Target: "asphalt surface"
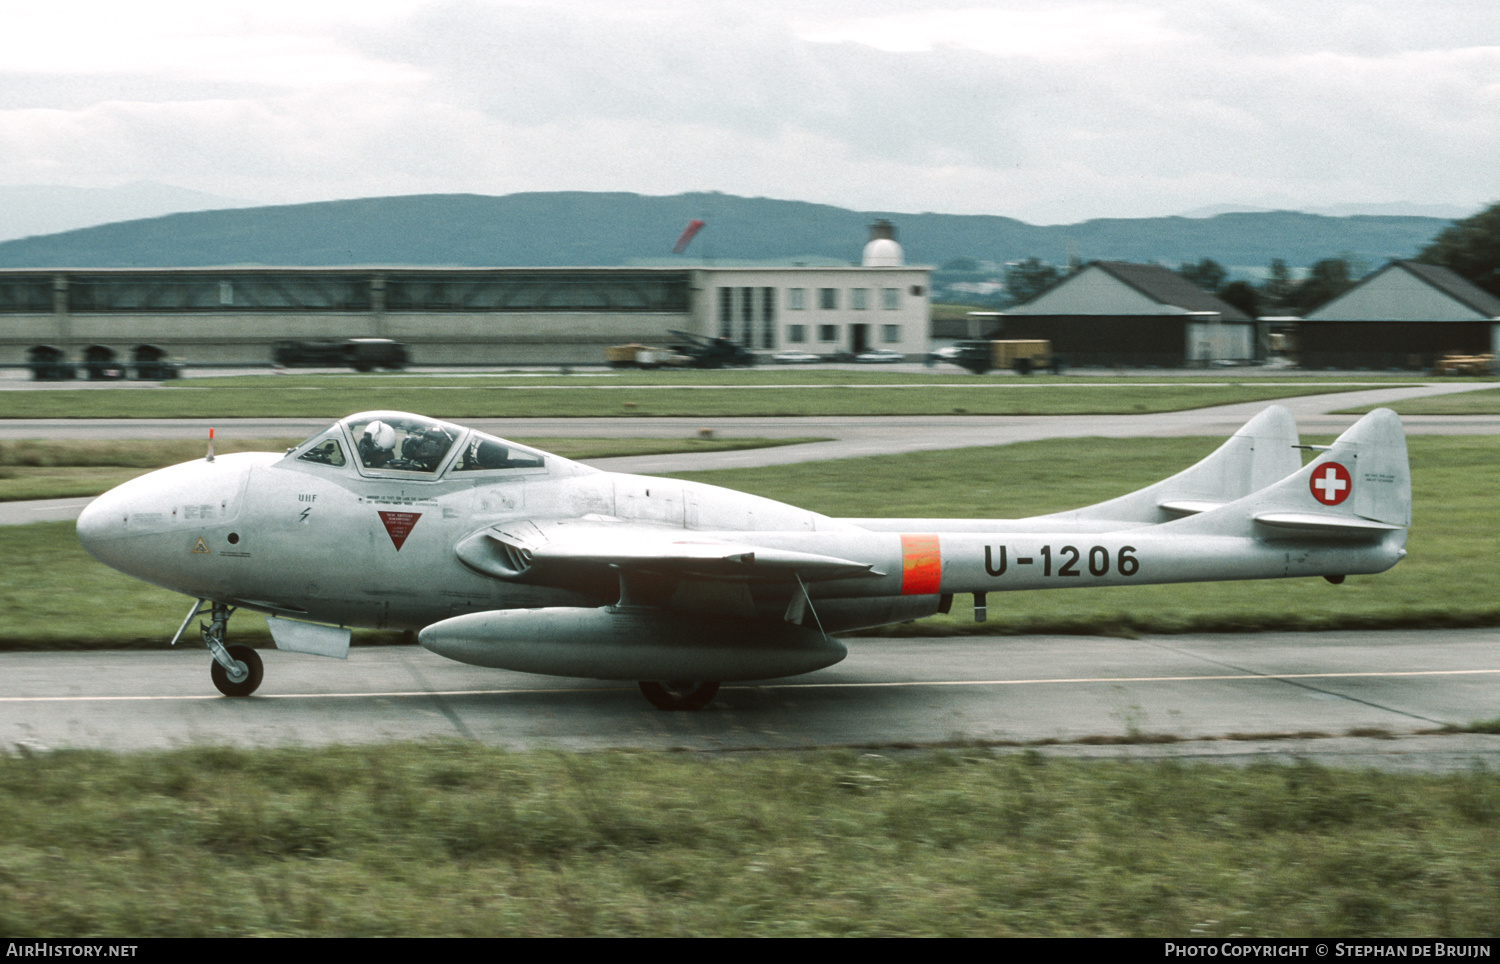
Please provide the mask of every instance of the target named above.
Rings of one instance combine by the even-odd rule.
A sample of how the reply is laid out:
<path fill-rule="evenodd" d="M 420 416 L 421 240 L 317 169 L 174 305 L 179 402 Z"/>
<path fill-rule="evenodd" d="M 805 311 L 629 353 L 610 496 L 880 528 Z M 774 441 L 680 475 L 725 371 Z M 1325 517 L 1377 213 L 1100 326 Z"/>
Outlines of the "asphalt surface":
<path fill-rule="evenodd" d="M 844 746 L 885 751 L 920 745 L 982 744 L 1063 756 L 1153 758 L 1230 762 L 1314 760 L 1328 764 L 1411 770 L 1443 770 L 1500 764 L 1500 736 L 1436 732 L 1500 715 L 1500 630 L 1169 636 L 1131 640 L 1085 637 L 852 638 L 845 662 L 813 674 L 767 684 L 726 686 L 706 711 L 668 714 L 649 707 L 633 685 L 550 678 L 465 666 L 412 647 L 355 648 L 347 662 L 267 651 L 265 683 L 253 698 L 220 698 L 209 681 L 209 656 L 197 646 L 146 652 L 0 654 L 0 748 L 26 752 L 65 747 L 151 749 L 203 744 L 258 746 L 457 739 L 522 750 L 677 749 L 711 752 Z"/>

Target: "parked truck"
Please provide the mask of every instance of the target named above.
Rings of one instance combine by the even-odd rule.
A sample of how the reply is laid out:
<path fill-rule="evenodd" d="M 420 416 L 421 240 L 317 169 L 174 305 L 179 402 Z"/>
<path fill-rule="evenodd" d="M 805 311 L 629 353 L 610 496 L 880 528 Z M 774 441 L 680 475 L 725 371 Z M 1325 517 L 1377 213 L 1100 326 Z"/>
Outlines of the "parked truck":
<path fill-rule="evenodd" d="M 728 339 L 720 337 L 708 337 L 674 329 L 670 333 L 680 341 L 664 349 L 635 343 L 606 348 L 606 360 L 611 367 L 653 368 L 666 366 L 713 369 L 731 366 L 752 366 L 757 362 L 754 353 Z"/>
<path fill-rule="evenodd" d="M 1495 373 L 1496 356 L 1491 353 L 1473 355 L 1450 353 L 1445 355 L 1436 362 L 1433 370 L 1435 375 L 1445 375 L 1485 377 Z"/>
<path fill-rule="evenodd" d="M 993 369 L 1010 369 L 1021 375 L 1027 375 L 1038 369 L 1047 369 L 1056 373 L 1060 368 L 1060 360 L 1053 354 L 1050 341 L 1042 339 L 990 340 L 959 341 L 955 345 L 955 351 L 950 360 L 976 374 L 983 374 Z"/>
<path fill-rule="evenodd" d="M 406 346 L 387 338 L 359 337 L 340 340 L 286 340 L 274 342 L 272 352 L 273 365 L 281 367 L 353 367 L 356 371 L 367 372 L 380 368 L 399 371 L 409 363 Z"/>
<path fill-rule="evenodd" d="M 673 350 L 636 343 L 612 346 L 606 348 L 606 360 L 610 367 L 653 369 L 660 367 L 681 367 L 691 364 L 692 359 Z"/>

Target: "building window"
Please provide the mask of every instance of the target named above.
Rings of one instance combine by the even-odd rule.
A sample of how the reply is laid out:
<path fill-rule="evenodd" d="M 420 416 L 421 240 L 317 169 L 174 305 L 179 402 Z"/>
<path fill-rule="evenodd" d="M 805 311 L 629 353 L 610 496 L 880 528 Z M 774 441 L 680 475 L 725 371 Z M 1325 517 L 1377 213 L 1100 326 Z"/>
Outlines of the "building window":
<path fill-rule="evenodd" d="M 790 288 L 788 291 L 788 310 L 805 310 L 806 305 L 805 300 L 805 289 L 801 288 Z"/>
<path fill-rule="evenodd" d="M 730 287 L 718 287 L 718 334 L 720 338 L 732 339 L 733 333 L 732 327 L 733 323 L 733 299 L 734 289 Z"/>
<path fill-rule="evenodd" d="M 771 349 L 775 348 L 776 293 L 777 289 L 770 287 L 761 287 L 762 308 L 761 329 L 761 349 Z"/>
<path fill-rule="evenodd" d="M 819 340 L 826 343 L 837 342 L 839 337 L 839 325 L 818 325 Z"/>
<path fill-rule="evenodd" d="M 787 341 L 790 343 L 801 344 L 806 342 L 806 325 L 794 324 L 787 327 Z"/>
<path fill-rule="evenodd" d="M 893 324 L 882 325 L 882 341 L 888 344 L 899 343 L 901 340 L 901 326 Z"/>
<path fill-rule="evenodd" d="M 838 308 L 838 293 L 839 289 L 833 288 L 823 288 L 819 290 L 819 305 L 820 309 L 829 310 Z"/>
<path fill-rule="evenodd" d="M 868 295 L 870 290 L 863 288 L 855 288 L 850 290 L 851 298 L 851 308 L 854 310 L 867 310 L 869 307 Z"/>
<path fill-rule="evenodd" d="M 754 348 L 754 287 L 742 287 L 740 291 L 741 321 L 741 336 L 739 343 L 747 348 Z"/>
<path fill-rule="evenodd" d="M 883 308 L 886 310 L 895 310 L 899 309 L 900 288 L 883 288 Z"/>

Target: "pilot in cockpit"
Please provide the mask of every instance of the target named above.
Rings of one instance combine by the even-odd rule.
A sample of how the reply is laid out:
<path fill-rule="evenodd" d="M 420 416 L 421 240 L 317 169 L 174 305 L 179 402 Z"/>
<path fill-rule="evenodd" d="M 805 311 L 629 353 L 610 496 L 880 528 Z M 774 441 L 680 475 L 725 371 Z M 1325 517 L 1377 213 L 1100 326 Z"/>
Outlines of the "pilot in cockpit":
<path fill-rule="evenodd" d="M 385 466 L 392 460 L 397 439 L 397 434 L 394 428 L 380 420 L 376 420 L 367 425 L 359 441 L 359 452 L 362 463 L 368 468 L 380 468 Z"/>
<path fill-rule="evenodd" d="M 429 471 L 435 470 L 447 451 L 452 441 L 448 434 L 436 426 L 430 426 L 408 437 L 402 444 L 402 458 L 413 468 Z"/>

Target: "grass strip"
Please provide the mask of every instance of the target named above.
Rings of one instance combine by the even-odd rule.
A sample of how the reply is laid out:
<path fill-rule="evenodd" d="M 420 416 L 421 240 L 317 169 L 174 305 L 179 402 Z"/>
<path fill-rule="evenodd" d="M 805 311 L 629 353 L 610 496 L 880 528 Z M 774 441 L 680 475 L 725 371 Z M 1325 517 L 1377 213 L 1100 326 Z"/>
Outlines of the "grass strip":
<path fill-rule="evenodd" d="M 971 596 L 956 597 L 952 613 L 881 631 L 901 635 L 1061 633 L 1103 635 L 1188 632 L 1500 626 L 1500 600 L 1494 592 L 1494 559 L 1500 556 L 1500 533 L 1494 527 L 1493 480 L 1500 476 L 1500 439 L 1482 436 L 1419 436 L 1408 439 L 1414 475 L 1414 521 L 1407 558 L 1386 574 L 1351 577 L 1339 587 L 1318 578 L 991 594 L 988 622 L 972 622 Z M 692 478 L 759 494 L 839 517 L 1021 517 L 1089 504 L 1142 487 L 1197 461 L 1218 446 L 1220 438 L 1056 440 L 997 447 L 688 474 Z M 7 560 L 0 582 L 0 649 L 160 647 L 187 609 L 185 597 L 141 583 L 95 562 L 79 546 L 71 523 L 0 527 L 0 558 Z M 236 641 L 256 642 L 267 639 L 258 619 L 236 622 Z M 391 641 L 391 634 L 360 633 L 356 640 Z"/>
<path fill-rule="evenodd" d="M 0 501 L 64 498 L 96 495 L 149 470 L 203 457 L 206 443 L 200 440 L 116 442 L 90 441 L 0 441 Z M 636 438 L 562 438 L 548 437 L 515 440 L 570 459 L 581 460 L 628 456 L 743 450 L 824 441 L 818 438 L 692 438 L 670 439 Z M 243 451 L 284 451 L 302 439 L 220 439 L 215 444 L 218 453 Z"/>
<path fill-rule="evenodd" d="M 1484 389 L 1408 400 L 1386 406 L 1403 415 L 1500 415 L 1500 389 Z M 1365 414 L 1378 405 L 1364 408 L 1350 409 L 1340 414 Z"/>
<path fill-rule="evenodd" d="M 210 379 L 185 387 L 0 392 L 0 418 L 137 418 L 340 417 L 359 410 L 394 409 L 453 419 L 488 417 L 729 417 L 981 414 L 1023 415 L 1151 413 L 1367 388 L 1367 384 L 1208 382 L 1184 384 L 1093 384 L 1076 379 L 983 381 L 966 384 L 918 382 L 902 385 L 866 385 L 854 383 L 766 384 L 759 390 L 708 390 L 692 385 L 649 386 L 581 379 L 558 387 L 477 382 L 445 387 L 418 380 L 393 383 L 326 376 L 318 384 L 299 386 L 265 378 L 256 386 L 225 385 Z"/>
<path fill-rule="evenodd" d="M 1235 767 L 1056 759 L 1037 751 L 999 755 L 981 749 L 890 755 L 834 751 L 707 756 L 667 753 L 519 754 L 468 744 L 257 750 L 202 748 L 125 756 L 72 751 L 0 760 L 0 932 L 12 938 L 81 934 L 157 936 L 1231 936 L 1318 935 L 1486 937 L 1500 908 L 1500 775 L 1482 770 L 1436 776 L 1337 771 L 1312 765 Z"/>
<path fill-rule="evenodd" d="M 1002 369 L 978 377 L 956 366 L 942 365 L 922 372 L 896 371 L 878 367 L 861 369 L 777 367 L 713 370 L 673 370 L 643 371 L 578 368 L 565 373 L 521 370 L 442 373 L 262 373 L 182 379 L 164 387 L 258 387 L 317 388 L 337 386 L 397 387 L 415 385 L 451 388 L 471 388 L 482 385 L 507 386 L 577 387 L 581 385 L 668 387 L 691 386 L 712 388 L 803 385 L 898 386 L 958 385 L 1000 387 L 1069 384 L 1223 384 L 1242 383 L 1344 385 L 1353 383 L 1381 385 L 1430 383 L 1436 379 L 1411 373 L 1397 374 L 1363 372 L 1307 373 L 1292 371 L 1250 377 L 1231 370 L 1159 370 L 1123 375 L 1103 370 L 1075 371 L 1063 377 L 1042 373 L 1021 377 Z"/>

